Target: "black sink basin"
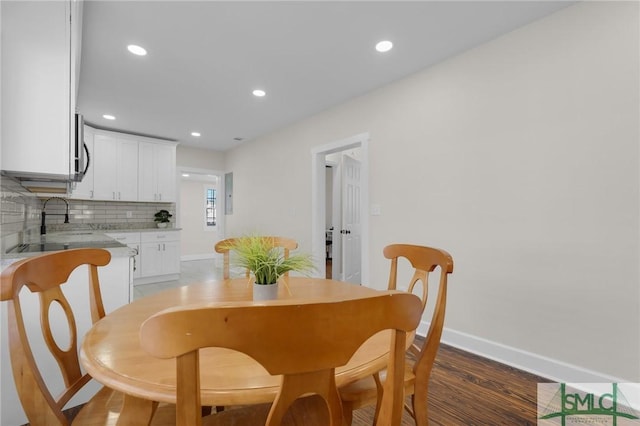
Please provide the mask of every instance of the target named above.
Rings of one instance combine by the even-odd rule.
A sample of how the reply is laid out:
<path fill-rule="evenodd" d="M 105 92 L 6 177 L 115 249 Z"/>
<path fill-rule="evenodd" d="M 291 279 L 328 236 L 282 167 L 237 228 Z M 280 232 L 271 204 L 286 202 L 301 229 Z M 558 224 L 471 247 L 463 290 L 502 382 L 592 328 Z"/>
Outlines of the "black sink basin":
<path fill-rule="evenodd" d="M 126 246 L 116 241 L 97 241 L 93 242 L 71 242 L 67 243 L 53 242 L 20 244 L 7 251 L 7 253 L 25 253 L 42 252 L 82 248 L 109 248 L 126 247 Z"/>

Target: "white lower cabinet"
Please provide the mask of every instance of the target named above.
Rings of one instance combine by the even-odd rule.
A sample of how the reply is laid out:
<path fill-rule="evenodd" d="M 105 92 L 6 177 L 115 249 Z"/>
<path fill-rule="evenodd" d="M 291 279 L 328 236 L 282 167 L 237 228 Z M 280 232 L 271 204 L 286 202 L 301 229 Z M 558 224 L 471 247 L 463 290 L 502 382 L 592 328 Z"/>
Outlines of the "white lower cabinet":
<path fill-rule="evenodd" d="M 141 275 L 140 270 L 140 232 L 123 232 L 121 233 L 107 233 L 106 235 L 127 246 L 135 250 L 135 254 L 132 260 L 133 261 L 132 270 L 133 270 L 132 277 L 134 279 L 140 278 Z"/>
<path fill-rule="evenodd" d="M 178 231 L 160 231 L 158 232 L 145 232 L 141 233 L 140 249 L 140 278 L 144 279 L 150 277 L 178 275 L 180 271 L 180 235 Z M 165 278 L 172 279 L 170 276 Z"/>

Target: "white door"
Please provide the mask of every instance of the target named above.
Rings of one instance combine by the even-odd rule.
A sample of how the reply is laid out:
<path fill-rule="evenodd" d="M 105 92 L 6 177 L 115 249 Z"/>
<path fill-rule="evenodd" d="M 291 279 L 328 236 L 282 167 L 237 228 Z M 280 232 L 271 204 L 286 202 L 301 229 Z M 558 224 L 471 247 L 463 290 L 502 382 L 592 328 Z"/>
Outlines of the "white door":
<path fill-rule="evenodd" d="M 340 232 L 342 243 L 342 252 L 343 280 L 349 282 L 361 284 L 361 185 L 360 179 L 361 171 L 361 162 L 347 155 L 343 155 L 342 162 L 342 226 Z"/>

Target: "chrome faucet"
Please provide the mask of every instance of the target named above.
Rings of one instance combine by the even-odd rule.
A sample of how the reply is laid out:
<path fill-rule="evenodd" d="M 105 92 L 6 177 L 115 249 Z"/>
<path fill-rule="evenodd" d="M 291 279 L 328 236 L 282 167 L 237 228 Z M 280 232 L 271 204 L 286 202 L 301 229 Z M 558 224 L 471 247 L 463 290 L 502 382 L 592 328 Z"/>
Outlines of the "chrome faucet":
<path fill-rule="evenodd" d="M 61 200 L 65 203 L 66 207 L 66 211 L 64 214 L 52 213 L 49 215 L 56 215 L 60 216 L 64 215 L 65 217 L 64 223 L 69 223 L 69 205 L 67 200 L 61 197 L 51 197 L 45 200 L 41 214 L 41 227 L 40 234 L 42 235 L 46 234 L 46 227 L 45 223 L 46 213 L 46 205 L 50 200 L 55 199 Z"/>

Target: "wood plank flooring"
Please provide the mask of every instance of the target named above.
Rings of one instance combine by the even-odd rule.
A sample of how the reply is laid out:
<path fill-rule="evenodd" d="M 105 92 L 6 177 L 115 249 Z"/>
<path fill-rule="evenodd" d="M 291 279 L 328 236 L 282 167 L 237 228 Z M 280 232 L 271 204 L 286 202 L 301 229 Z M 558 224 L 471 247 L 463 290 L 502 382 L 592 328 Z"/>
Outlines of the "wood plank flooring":
<path fill-rule="evenodd" d="M 442 344 L 436 359 L 430 382 L 428 407 L 430 426 L 463 426 L 536 425 L 536 395 L 538 382 L 549 382 L 546 379 L 447 345 Z M 353 426 L 372 425 L 373 409 L 368 407 L 355 411 Z M 415 424 L 406 411 L 403 416 L 402 426 Z"/>

